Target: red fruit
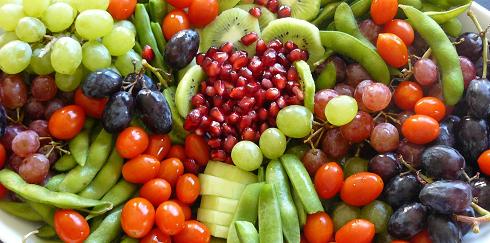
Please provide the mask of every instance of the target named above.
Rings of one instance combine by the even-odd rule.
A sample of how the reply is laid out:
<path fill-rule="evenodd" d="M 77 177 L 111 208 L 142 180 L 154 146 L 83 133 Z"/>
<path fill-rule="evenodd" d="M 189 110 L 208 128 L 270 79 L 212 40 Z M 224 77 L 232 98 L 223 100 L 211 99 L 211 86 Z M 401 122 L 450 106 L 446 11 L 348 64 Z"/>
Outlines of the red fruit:
<path fill-rule="evenodd" d="M 267 3 L 266 7 L 272 12 L 275 13 L 278 11 L 279 5 L 279 1 L 277 0 L 269 0 Z"/>
<path fill-rule="evenodd" d="M 261 9 L 258 7 L 254 7 L 249 10 L 250 15 L 255 16 L 253 17 L 259 18 L 261 15 Z"/>
<path fill-rule="evenodd" d="M 151 62 L 154 59 L 155 55 L 153 50 L 149 45 L 145 45 L 142 51 L 142 58 L 144 58 L 147 62 Z"/>
<path fill-rule="evenodd" d="M 247 34 L 241 38 L 241 42 L 246 46 L 248 46 L 252 44 L 253 42 L 257 41 L 258 37 L 257 33 L 253 32 L 251 32 Z"/>
<path fill-rule="evenodd" d="M 283 18 L 290 17 L 291 15 L 291 8 L 289 6 L 283 5 L 281 6 L 280 6 L 277 12 L 277 14 L 279 18 Z"/>

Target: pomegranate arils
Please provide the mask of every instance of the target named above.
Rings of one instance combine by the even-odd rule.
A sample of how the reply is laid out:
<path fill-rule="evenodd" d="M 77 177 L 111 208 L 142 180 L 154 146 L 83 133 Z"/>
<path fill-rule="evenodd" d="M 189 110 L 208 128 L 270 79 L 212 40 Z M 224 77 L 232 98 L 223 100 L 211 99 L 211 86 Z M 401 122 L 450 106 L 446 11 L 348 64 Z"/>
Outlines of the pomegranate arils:
<path fill-rule="evenodd" d="M 212 137 L 217 137 L 221 135 L 221 128 L 220 123 L 216 121 L 212 121 L 210 127 L 209 126 L 209 131 Z"/>
<path fill-rule="evenodd" d="M 276 13 L 278 11 L 279 5 L 279 1 L 277 0 L 269 0 L 266 5 L 267 9 L 269 9 L 271 12 Z"/>
<path fill-rule="evenodd" d="M 244 111 L 250 111 L 253 107 L 255 103 L 255 98 L 253 97 L 245 97 L 241 99 L 238 104 L 240 108 Z"/>
<path fill-rule="evenodd" d="M 232 149 L 234 145 L 238 142 L 237 138 L 231 135 L 228 135 L 225 139 L 223 145 L 224 150 L 227 152 L 231 152 Z"/>
<path fill-rule="evenodd" d="M 214 88 L 215 87 L 209 86 L 207 86 L 205 90 L 206 95 L 211 97 L 215 95 L 216 93 L 216 92 Z"/>
<path fill-rule="evenodd" d="M 298 48 L 298 47 L 295 43 L 291 41 L 287 41 L 284 45 L 284 46 L 288 52 L 289 52 L 294 49 Z"/>
<path fill-rule="evenodd" d="M 228 123 L 232 124 L 236 124 L 239 121 L 240 117 L 237 113 L 234 112 L 232 113 L 226 118 Z"/>
<path fill-rule="evenodd" d="M 242 87 L 245 86 L 248 81 L 246 77 L 241 76 L 240 75 L 236 81 L 235 85 L 238 87 Z"/>
<path fill-rule="evenodd" d="M 259 39 L 256 44 L 256 55 L 261 55 L 266 51 L 267 47 L 267 46 L 264 40 L 260 39 Z"/>
<path fill-rule="evenodd" d="M 286 102 L 283 96 L 280 96 L 276 101 L 276 102 L 280 109 L 284 108 L 285 106 L 286 108 Z"/>
<path fill-rule="evenodd" d="M 255 137 L 255 132 L 252 128 L 248 127 L 247 128 L 246 127 L 242 133 L 242 139 L 244 140 L 255 141 L 256 135 Z"/>
<path fill-rule="evenodd" d="M 271 48 L 275 50 L 276 51 L 280 51 L 283 46 L 282 42 L 280 40 L 276 39 L 274 40 L 273 40 L 266 46 L 269 48 Z"/>
<path fill-rule="evenodd" d="M 205 58 L 206 57 L 204 53 L 199 53 L 196 57 L 196 61 L 197 65 L 202 65 Z"/>
<path fill-rule="evenodd" d="M 212 149 L 220 148 L 222 144 L 220 143 L 222 142 L 221 139 L 217 138 L 212 139 L 208 140 L 208 143 L 209 147 L 214 148 Z"/>
<path fill-rule="evenodd" d="M 239 130 L 242 131 L 246 128 L 250 126 L 251 126 L 252 122 L 253 119 L 250 116 L 246 115 L 242 117 L 240 121 L 238 127 L 239 125 Z"/>
<path fill-rule="evenodd" d="M 264 66 L 261 60 L 257 57 L 253 57 L 249 63 L 248 65 L 248 69 L 253 73 L 251 74 L 255 77 L 259 77 L 263 71 L 264 70 Z"/>
<path fill-rule="evenodd" d="M 291 67 L 290 67 L 287 73 L 287 79 L 293 81 L 297 81 L 299 78 L 296 68 L 293 66 Z"/>
<path fill-rule="evenodd" d="M 277 62 L 281 65 L 286 66 L 284 67 L 289 67 L 290 65 L 289 66 L 289 61 L 285 54 L 283 53 L 279 53 L 277 56 Z"/>
<path fill-rule="evenodd" d="M 256 2 L 254 3 L 262 6 L 266 6 L 266 5 L 268 1 L 269 0 L 257 0 L 253 1 Z"/>
<path fill-rule="evenodd" d="M 287 57 L 289 61 L 294 62 L 301 60 L 302 60 L 303 56 L 300 49 L 293 49 L 288 55 Z"/>
<path fill-rule="evenodd" d="M 240 70 L 240 75 L 244 77 L 248 80 L 252 80 L 253 78 L 253 74 L 251 70 L 246 67 L 242 67 Z"/>
<path fill-rule="evenodd" d="M 233 47 L 233 43 L 229 42 L 226 42 L 221 45 L 220 49 L 222 52 L 226 52 L 227 54 L 231 54 L 233 50 L 234 46 Z"/>
<path fill-rule="evenodd" d="M 248 46 L 255 42 L 258 38 L 258 34 L 255 32 L 250 32 L 241 38 L 241 42 L 246 46 Z"/>
<path fill-rule="evenodd" d="M 212 121 L 209 117 L 205 116 L 203 116 L 200 124 L 199 125 L 200 128 L 206 129 L 210 126 Z"/>
<path fill-rule="evenodd" d="M 212 109 L 211 107 L 210 113 L 210 117 L 215 121 L 220 122 L 224 122 L 225 120 L 225 118 L 223 114 L 219 109 L 220 108 L 214 107 Z"/>
<path fill-rule="evenodd" d="M 280 95 L 280 91 L 276 88 L 270 88 L 266 91 L 265 95 L 265 98 L 268 100 L 276 100 Z"/>
<path fill-rule="evenodd" d="M 213 160 L 224 161 L 227 157 L 226 152 L 223 150 L 212 150 L 210 155 Z"/>
<path fill-rule="evenodd" d="M 222 96 L 225 90 L 225 88 L 224 83 L 220 80 L 218 80 L 214 82 L 213 86 L 217 95 Z"/>
<path fill-rule="evenodd" d="M 221 70 L 221 68 L 219 64 L 220 63 L 216 61 L 212 61 L 207 68 L 204 68 L 204 70 L 209 77 L 214 77 L 218 76 Z"/>
<path fill-rule="evenodd" d="M 272 66 L 275 62 L 276 64 L 276 51 L 274 49 L 270 48 L 266 49 L 266 50 L 261 58 L 261 60 L 265 66 Z"/>
<path fill-rule="evenodd" d="M 277 88 L 281 90 L 285 88 L 286 86 L 286 81 L 287 81 L 284 75 L 277 73 L 279 74 L 274 75 L 272 82 Z"/>
<path fill-rule="evenodd" d="M 149 45 L 145 45 L 142 51 L 142 55 L 141 53 L 142 58 L 149 62 L 150 62 L 154 59 L 155 55 L 153 50 Z"/>
<path fill-rule="evenodd" d="M 197 128 L 201 122 L 201 114 L 199 110 L 197 109 L 193 109 L 188 115 L 183 125 L 184 129 L 189 130 L 193 130 Z"/>
<path fill-rule="evenodd" d="M 191 99 L 191 103 L 193 107 L 197 107 L 203 105 L 207 105 L 207 102 L 203 94 L 198 94 L 194 95 Z"/>
<path fill-rule="evenodd" d="M 275 63 L 274 65 L 269 68 L 269 70 L 272 74 L 273 75 L 279 74 L 284 75 L 287 73 L 284 67 L 282 67 L 284 66 L 278 63 Z"/>
<path fill-rule="evenodd" d="M 280 6 L 277 12 L 277 14 L 279 18 L 283 18 L 290 17 L 291 15 L 291 8 L 289 6 L 283 5 L 281 6 Z"/>
<path fill-rule="evenodd" d="M 253 17 L 259 18 L 261 15 L 261 9 L 258 7 L 254 7 L 249 10 L 250 15 L 255 16 Z"/>
<path fill-rule="evenodd" d="M 215 52 L 212 56 L 212 60 L 213 59 L 219 63 L 221 63 L 225 62 L 228 58 L 229 57 L 227 53 L 225 52 L 217 51 L 219 52 Z"/>
<path fill-rule="evenodd" d="M 206 57 L 213 57 L 211 56 L 219 50 L 217 48 L 213 46 L 214 47 L 210 47 L 206 53 Z"/>
<path fill-rule="evenodd" d="M 244 97 L 245 93 L 245 88 L 243 87 L 239 87 L 232 89 L 232 91 L 230 93 L 230 97 L 236 99 L 240 99 Z"/>

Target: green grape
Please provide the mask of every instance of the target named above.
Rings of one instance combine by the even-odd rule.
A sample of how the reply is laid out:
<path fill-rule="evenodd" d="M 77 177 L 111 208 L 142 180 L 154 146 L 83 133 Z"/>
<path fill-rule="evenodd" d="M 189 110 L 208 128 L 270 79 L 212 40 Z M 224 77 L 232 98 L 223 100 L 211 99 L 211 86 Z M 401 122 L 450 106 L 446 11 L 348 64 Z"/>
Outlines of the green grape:
<path fill-rule="evenodd" d="M 311 111 L 307 108 L 303 106 L 297 105 L 292 105 L 284 108 L 280 110 L 277 116 L 276 120 L 277 126 L 286 136 L 294 138 L 302 138 L 308 135 L 312 129 L 313 115 Z"/>
<path fill-rule="evenodd" d="M 109 4 L 109 0 L 80 0 L 76 1 L 77 5 L 77 9 L 81 12 L 85 10 L 92 9 L 98 9 L 105 10 L 108 8 Z"/>
<path fill-rule="evenodd" d="M 231 153 L 231 157 L 234 164 L 242 170 L 251 171 L 258 169 L 261 165 L 263 160 L 263 156 L 261 151 L 259 147 L 253 142 L 244 140 L 237 143 L 233 148 Z"/>
<path fill-rule="evenodd" d="M 37 17 L 41 17 L 46 9 L 48 8 L 50 4 L 50 0 L 23 0 L 24 12 L 29 16 Z"/>
<path fill-rule="evenodd" d="M 112 30 L 110 34 L 106 35 L 103 39 L 102 42 L 108 49 L 112 56 L 119 56 L 123 55 L 133 48 L 135 44 L 135 34 L 130 30 L 126 28 L 122 27 L 117 27 Z"/>
<path fill-rule="evenodd" d="M 114 28 L 119 27 L 123 27 L 130 30 L 135 34 L 136 34 L 136 29 L 134 25 L 131 21 L 125 20 L 121 20 L 123 21 L 119 21 L 114 24 Z"/>
<path fill-rule="evenodd" d="M 15 4 L 22 5 L 23 1 L 21 0 L 0 0 L 0 7 L 6 4 Z"/>
<path fill-rule="evenodd" d="M 36 74 L 41 75 L 46 75 L 51 73 L 55 71 L 54 70 L 51 64 L 51 54 L 50 52 L 46 53 L 41 57 L 41 53 L 43 50 L 42 46 L 38 48 L 34 49 L 32 55 L 30 63 L 30 67 L 32 71 Z"/>
<path fill-rule="evenodd" d="M 16 26 L 17 26 L 18 21 L 25 16 L 24 13 L 23 6 L 17 4 L 9 3 L 0 7 L 0 28 L 4 30 L 5 31 L 14 31 Z"/>
<path fill-rule="evenodd" d="M 336 126 L 341 126 L 346 124 L 352 121 L 355 117 L 358 111 L 357 103 L 355 99 L 349 96 L 343 95 L 334 98 L 328 102 L 325 108 L 325 115 L 329 123 Z"/>
<path fill-rule="evenodd" d="M 269 159 L 276 159 L 283 155 L 286 149 L 287 143 L 285 135 L 277 128 L 268 128 L 261 134 L 259 142 L 260 148 L 264 156 Z"/>
<path fill-rule="evenodd" d="M 75 21 L 75 25 L 76 31 L 82 38 L 90 40 L 96 39 L 105 36 L 111 32 L 113 27 L 113 19 L 111 15 L 107 12 L 103 10 L 91 9 L 92 10 L 87 10 L 80 13 Z"/>
<path fill-rule="evenodd" d="M 90 71 L 96 71 L 96 70 L 109 67 L 111 64 L 111 56 L 109 52 L 105 46 L 97 41 L 93 40 L 95 41 L 90 41 L 85 43 L 82 47 L 82 51 L 83 55 L 82 60 L 83 65 Z"/>
<path fill-rule="evenodd" d="M 16 34 L 20 40 L 31 43 L 33 42 L 37 42 L 43 39 L 43 38 L 46 33 L 46 28 L 43 23 L 39 19 L 32 17 L 25 17 L 21 19 L 20 19 L 16 27 Z"/>
<path fill-rule="evenodd" d="M 11 74 L 16 74 L 21 72 L 29 66 L 30 61 L 32 53 L 32 50 L 29 44 L 18 40 L 15 40 L 8 43 L 1 48 L 0 49 L 0 69 L 6 73 Z"/>
<path fill-rule="evenodd" d="M 18 40 L 18 38 L 14 32 L 6 32 L 1 35 L 0 36 L 0 47 L 2 47 L 6 44 L 14 40 Z"/>
<path fill-rule="evenodd" d="M 76 15 L 76 12 L 69 4 L 61 2 L 51 4 L 48 8 L 44 13 L 43 17 L 43 21 L 51 32 L 60 32 L 65 30 L 71 26 Z"/>
<path fill-rule="evenodd" d="M 59 2 L 65 3 L 70 5 L 75 11 L 75 15 L 76 13 L 78 8 L 77 7 L 77 1 L 80 1 L 78 0 L 52 0 L 51 3 L 53 4 Z"/>
<path fill-rule="evenodd" d="M 64 92 L 70 92 L 76 90 L 80 84 L 83 79 L 85 75 L 84 69 L 82 65 L 80 65 L 73 74 L 68 75 L 64 74 L 58 73 L 55 74 L 55 82 L 59 90 L 63 91 Z"/>
<path fill-rule="evenodd" d="M 51 59 L 52 65 L 55 71 L 62 74 L 71 74 L 76 71 L 76 70 L 81 63 L 82 59 L 82 49 L 79 42 L 69 37 L 62 37 L 57 40 L 53 46 L 51 55 Z"/>
<path fill-rule="evenodd" d="M 126 76 L 131 73 L 140 71 L 142 67 L 142 60 L 139 54 L 134 51 L 135 50 L 130 50 L 126 54 L 117 57 L 115 62 L 114 65 L 123 76 Z"/>
<path fill-rule="evenodd" d="M 121 74 L 117 68 L 113 65 L 112 65 L 109 67 L 107 68 L 119 74 L 120 76 Z"/>

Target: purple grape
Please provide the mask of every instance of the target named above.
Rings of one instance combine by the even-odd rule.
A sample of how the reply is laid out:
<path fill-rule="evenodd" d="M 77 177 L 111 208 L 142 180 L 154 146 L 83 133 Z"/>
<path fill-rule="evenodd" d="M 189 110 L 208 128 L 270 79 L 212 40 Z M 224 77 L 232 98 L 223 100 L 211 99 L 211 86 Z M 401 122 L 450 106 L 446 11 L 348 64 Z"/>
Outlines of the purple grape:
<path fill-rule="evenodd" d="M 421 163 L 421 159 L 422 153 L 423 153 L 425 148 L 423 145 L 419 145 L 408 142 L 405 138 L 400 143 L 398 147 L 397 151 L 403 158 L 406 162 L 410 164 L 415 168 L 419 168 Z"/>
<path fill-rule="evenodd" d="M 411 174 L 406 174 L 395 176 L 386 186 L 383 193 L 385 201 L 389 204 L 394 208 L 398 208 L 404 204 L 413 202 L 417 201 L 419 193 L 423 186 L 418 179 L 414 174 L 410 173 Z"/>
<path fill-rule="evenodd" d="M 426 185 L 421 191 L 419 195 L 419 198 L 422 203 L 438 213 L 449 214 L 461 212 L 471 205 L 472 199 L 472 193 L 471 186 L 465 182 L 459 181 L 453 181 L 441 180 Z"/>
<path fill-rule="evenodd" d="M 383 28 L 382 26 L 378 25 L 377 25 L 370 19 L 365 19 L 367 20 L 363 20 L 359 25 L 359 28 L 361 32 L 371 43 L 375 44 L 377 40 L 378 35 L 380 34 Z"/>
<path fill-rule="evenodd" d="M 420 203 L 416 203 L 406 204 L 396 210 L 391 217 L 388 223 L 388 232 L 396 238 L 400 239 L 404 239 L 408 240 L 425 228 L 427 216 L 427 208 Z"/>
<path fill-rule="evenodd" d="M 368 73 L 360 64 L 354 63 L 355 64 L 351 64 L 347 65 L 346 72 L 346 80 L 347 84 L 352 85 L 350 86 L 356 87 L 361 81 L 366 80 L 370 80 L 372 79 Z"/>
<path fill-rule="evenodd" d="M 427 148 L 423 153 L 422 156 L 422 166 L 427 176 L 438 179 L 448 179 L 453 180 L 458 178 L 462 174 L 465 167 L 465 160 L 461 154 L 456 150 L 454 148 L 443 145 L 438 145 Z"/>
<path fill-rule="evenodd" d="M 416 62 L 413 68 L 414 74 L 414 76 L 418 83 L 423 86 L 428 86 L 434 84 L 438 79 L 438 69 L 436 64 L 430 59 L 423 58 L 425 59 L 421 59 Z"/>
<path fill-rule="evenodd" d="M 462 34 L 457 38 L 456 42 L 462 42 L 457 45 L 456 44 L 456 49 L 459 55 L 464 56 L 475 62 L 482 56 L 483 44 L 483 42 L 479 34 L 472 32 L 467 32 Z"/>
<path fill-rule="evenodd" d="M 431 214 L 427 220 L 427 226 L 430 237 L 433 242 L 457 243 L 460 243 L 462 239 L 462 233 L 458 224 L 453 221 L 450 216 L 437 214 Z"/>
<path fill-rule="evenodd" d="M 459 57 L 460 65 L 462 70 L 464 83 L 464 87 L 467 88 L 471 81 L 475 79 L 476 77 L 476 70 L 477 72 L 475 65 L 468 58 L 461 56 Z"/>
<path fill-rule="evenodd" d="M 384 154 L 379 154 L 375 156 L 369 161 L 368 166 L 368 171 L 378 174 L 382 178 L 385 183 L 389 182 L 391 178 L 403 171 L 403 167 L 396 157 L 395 153 L 386 153 Z"/>

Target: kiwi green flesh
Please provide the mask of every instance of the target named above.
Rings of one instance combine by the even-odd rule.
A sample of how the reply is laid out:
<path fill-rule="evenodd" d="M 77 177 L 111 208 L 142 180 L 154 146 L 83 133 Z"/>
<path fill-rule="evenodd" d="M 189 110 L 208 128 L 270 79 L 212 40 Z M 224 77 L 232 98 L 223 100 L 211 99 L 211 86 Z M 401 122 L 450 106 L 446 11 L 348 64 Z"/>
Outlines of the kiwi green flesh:
<path fill-rule="evenodd" d="M 313 112 L 314 108 L 315 83 L 311 73 L 310 67 L 309 66 L 306 62 L 302 61 L 298 61 L 294 63 L 294 64 L 299 76 L 299 80 L 304 96 L 304 106 Z"/>
<path fill-rule="evenodd" d="M 236 6 L 240 1 L 241 0 L 218 0 L 219 11 L 220 13 L 224 11 L 232 8 Z"/>
<path fill-rule="evenodd" d="M 175 97 L 175 103 L 180 116 L 185 118 L 189 112 L 191 108 L 191 99 L 197 92 L 199 88 L 200 82 L 205 79 L 205 74 L 200 66 L 197 65 L 190 68 L 183 77 L 180 81 L 177 87 Z"/>
<path fill-rule="evenodd" d="M 163 91 L 164 96 L 167 101 L 168 104 L 171 111 L 172 116 L 173 124 L 172 130 L 170 131 L 169 135 L 173 143 L 181 143 L 185 138 L 188 133 L 183 127 L 184 122 L 184 118 L 182 118 L 177 110 L 175 103 L 175 96 L 176 88 L 173 86 L 168 88 Z"/>
<path fill-rule="evenodd" d="M 280 4 L 282 5 L 286 5 L 291 7 L 291 16 L 295 18 L 306 20 L 311 20 L 315 18 L 318 14 L 320 10 L 320 8 L 321 0 L 279 0 Z"/>
<path fill-rule="evenodd" d="M 237 7 L 244 10 L 248 12 L 251 8 L 255 7 L 259 7 L 261 10 L 261 15 L 258 19 L 260 27 L 261 31 L 262 30 L 272 21 L 276 19 L 277 19 L 276 15 L 269 10 L 265 7 L 259 5 L 253 4 L 245 4 L 241 5 L 238 5 Z"/>

